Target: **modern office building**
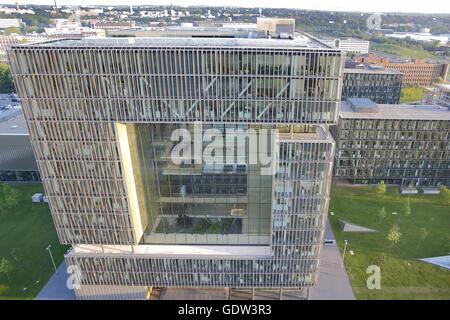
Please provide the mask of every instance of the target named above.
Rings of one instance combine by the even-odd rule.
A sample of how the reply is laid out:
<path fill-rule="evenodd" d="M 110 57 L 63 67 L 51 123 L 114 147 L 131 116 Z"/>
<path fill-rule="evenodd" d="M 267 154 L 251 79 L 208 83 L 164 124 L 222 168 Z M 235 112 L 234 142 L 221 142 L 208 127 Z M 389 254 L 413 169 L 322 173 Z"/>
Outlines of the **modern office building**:
<path fill-rule="evenodd" d="M 334 173 L 336 181 L 344 181 L 360 184 L 373 184 L 383 181 L 389 184 L 424 186 L 450 185 L 450 111 L 444 107 L 429 105 L 378 105 L 366 99 L 350 99 L 341 104 L 339 125 L 331 127 L 331 131 L 336 142 L 336 155 L 334 167 Z"/>
<path fill-rule="evenodd" d="M 369 67 L 364 69 L 356 68 L 345 68 L 344 72 L 342 92 L 342 100 L 346 100 L 348 98 L 366 98 L 370 99 L 376 103 L 383 104 L 398 104 L 400 100 L 400 95 L 403 75 L 399 72 L 394 70 L 382 68 L 375 68 Z"/>
<path fill-rule="evenodd" d="M 81 286 L 76 288 L 78 298 L 122 298 L 145 299 L 151 287 L 208 287 L 290 289 L 307 289 L 315 284 L 329 199 L 334 143 L 327 126 L 337 123 L 342 80 L 343 60 L 341 50 L 330 48 L 305 35 L 294 40 L 171 38 L 117 38 L 72 40 L 13 46 L 9 52 L 12 70 L 21 98 L 40 172 L 60 242 L 73 245 L 65 260 L 79 272 Z M 206 159 L 211 150 L 211 136 L 217 141 L 243 136 L 244 144 L 216 145 L 213 162 Z M 181 132 L 189 137 L 181 139 L 193 152 L 177 153 Z"/>
<path fill-rule="evenodd" d="M 374 54 L 370 53 L 359 55 L 354 58 L 355 62 L 360 63 L 366 63 L 385 67 L 385 68 L 397 70 L 403 74 L 403 86 L 420 85 L 430 85 L 439 80 L 439 78 L 445 81 L 447 77 L 449 66 L 448 64 L 436 63 L 429 63 L 422 59 L 403 60 L 399 58 L 391 62 L 391 58 L 381 57 Z"/>
<path fill-rule="evenodd" d="M 347 53 L 354 54 L 365 54 L 369 52 L 369 50 L 370 42 L 365 40 L 350 38 L 346 38 L 348 39 L 322 39 L 322 41 L 328 45 L 341 49 Z"/>

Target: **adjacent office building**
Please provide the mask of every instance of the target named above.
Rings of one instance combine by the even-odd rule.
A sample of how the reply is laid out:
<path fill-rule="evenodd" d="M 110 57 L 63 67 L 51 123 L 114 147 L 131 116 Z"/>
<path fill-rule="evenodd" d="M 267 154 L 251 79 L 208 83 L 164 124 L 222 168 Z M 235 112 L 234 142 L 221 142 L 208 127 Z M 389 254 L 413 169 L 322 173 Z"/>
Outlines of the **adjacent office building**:
<path fill-rule="evenodd" d="M 383 181 L 390 184 L 424 186 L 450 185 L 450 111 L 444 107 L 429 105 L 378 105 L 366 99 L 351 99 L 341 104 L 339 125 L 330 129 L 336 142 L 335 177 L 336 181 L 344 181 L 361 184 L 373 184 Z"/>
<path fill-rule="evenodd" d="M 400 100 L 400 95 L 403 75 L 398 71 L 389 69 L 368 67 L 363 69 L 355 68 L 344 68 L 344 74 L 342 92 L 342 100 L 345 100 L 349 98 L 364 98 L 371 99 L 373 102 L 381 104 L 398 104 Z"/>
<path fill-rule="evenodd" d="M 294 40 L 170 38 L 96 39 L 72 40 L 13 46 L 10 52 L 11 67 L 21 98 L 39 168 L 60 242 L 73 245 L 65 260 L 79 271 L 81 286 L 76 288 L 78 298 L 122 298 L 145 299 L 151 287 L 207 287 L 291 289 L 307 289 L 315 284 L 329 199 L 334 143 L 327 126 L 337 124 L 342 81 L 343 61 L 341 50 L 328 47 L 305 35 Z M 244 137 L 246 143 L 223 147 L 223 153 L 235 155 L 225 160 L 219 156 L 213 163 L 204 160 L 204 154 L 210 152 L 212 134 L 218 141 L 232 137 Z M 192 157 L 176 153 L 179 143 L 176 132 L 188 133 L 187 146 L 192 146 Z M 261 155 L 264 149 L 267 161 L 250 161 L 255 154 Z M 267 134 L 275 128 L 279 134 Z"/>
<path fill-rule="evenodd" d="M 430 85 L 442 78 L 445 82 L 449 68 L 449 64 L 433 63 L 429 63 L 422 59 L 418 59 L 406 60 L 398 58 L 394 59 L 383 57 L 370 53 L 368 54 L 363 54 L 355 57 L 353 61 L 360 63 L 366 63 L 385 67 L 385 68 L 397 70 L 403 74 L 403 86 L 420 85 Z"/>

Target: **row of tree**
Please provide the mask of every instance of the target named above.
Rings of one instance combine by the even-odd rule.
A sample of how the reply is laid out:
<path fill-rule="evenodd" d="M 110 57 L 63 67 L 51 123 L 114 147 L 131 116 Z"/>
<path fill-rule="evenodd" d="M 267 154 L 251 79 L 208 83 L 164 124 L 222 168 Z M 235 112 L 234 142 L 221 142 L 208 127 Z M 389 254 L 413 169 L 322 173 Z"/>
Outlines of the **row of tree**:
<path fill-rule="evenodd" d="M 10 70 L 9 66 L 6 64 L 0 64 L 0 93 L 10 93 L 15 91 L 15 89 Z"/>
<path fill-rule="evenodd" d="M 15 188 L 10 185 L 2 183 L 4 184 L 0 184 L 0 215 L 10 212 L 15 209 L 19 202 L 20 198 L 20 194 Z M 8 281 L 10 281 L 10 275 L 14 268 L 12 262 L 6 258 L 2 257 L 0 260 L 0 276 L 7 278 Z"/>

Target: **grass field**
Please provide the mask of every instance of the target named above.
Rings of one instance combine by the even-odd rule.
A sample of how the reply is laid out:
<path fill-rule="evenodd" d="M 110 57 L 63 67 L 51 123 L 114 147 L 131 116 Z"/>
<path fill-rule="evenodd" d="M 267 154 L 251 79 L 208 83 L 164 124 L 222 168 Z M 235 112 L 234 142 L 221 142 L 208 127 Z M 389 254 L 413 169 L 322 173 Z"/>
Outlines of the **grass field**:
<path fill-rule="evenodd" d="M 20 195 L 19 203 L 15 209 L 8 212 L 0 212 L 0 258 L 6 258 L 14 265 L 9 280 L 4 275 L 0 275 L 0 299 L 33 299 L 48 280 L 53 272 L 53 267 L 46 247 L 51 244 L 54 258 L 57 265 L 62 262 L 64 254 L 68 248 L 59 244 L 47 203 L 31 203 L 31 196 L 37 192 L 43 192 L 41 184 L 24 184 L 20 185 L 14 184 L 13 188 L 19 191 Z"/>
<path fill-rule="evenodd" d="M 418 195 L 410 196 L 411 215 L 405 216 L 405 206 L 408 196 L 400 195 L 392 188 L 388 188 L 388 192 L 384 195 L 380 196 L 375 193 L 374 187 L 333 186 L 330 212 L 334 212 L 334 216 L 329 216 L 331 225 L 334 231 L 338 245 L 342 253 L 344 240 L 348 241 L 347 252 L 345 259 L 345 266 L 357 299 L 450 299 L 450 271 L 430 264 L 418 261 L 419 258 L 447 255 L 450 251 L 450 207 L 441 205 L 437 195 Z M 381 290 L 367 290 L 366 281 L 369 275 L 365 271 L 369 265 L 379 265 L 381 269 Z M 374 233 L 342 233 L 338 223 L 340 219 L 378 230 Z M 390 229 L 394 224 L 398 225 L 402 234 L 399 244 L 391 246 L 386 238 Z M 380 219 L 379 212 L 383 206 L 387 214 L 384 219 Z M 349 254 L 350 250 L 354 251 L 354 255 Z M 398 212 L 397 216 L 391 213 Z"/>
<path fill-rule="evenodd" d="M 406 58 L 417 58 L 430 59 L 434 59 L 438 58 L 438 57 L 423 49 L 398 45 L 390 44 L 381 44 L 371 43 L 371 50 L 381 51 L 398 56 Z"/>
<path fill-rule="evenodd" d="M 401 89 L 400 102 L 401 103 L 405 103 L 418 101 L 424 98 L 425 91 L 423 87 L 415 86 L 410 86 L 408 87 L 404 87 Z"/>

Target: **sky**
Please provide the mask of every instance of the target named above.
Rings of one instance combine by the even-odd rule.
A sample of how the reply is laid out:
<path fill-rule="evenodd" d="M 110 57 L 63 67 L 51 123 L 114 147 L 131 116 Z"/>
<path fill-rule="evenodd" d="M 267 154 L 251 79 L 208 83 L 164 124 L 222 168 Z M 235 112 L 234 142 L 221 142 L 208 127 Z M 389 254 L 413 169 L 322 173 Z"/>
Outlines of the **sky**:
<path fill-rule="evenodd" d="M 154 0 L 150 1 L 146 0 L 57 0 L 58 5 L 140 5 L 138 4 L 167 5 L 171 4 L 184 6 L 197 5 L 222 6 L 259 7 L 266 8 L 275 7 L 307 9 L 337 11 L 386 12 L 407 12 L 430 13 L 450 13 L 450 0 L 349 0 L 285 0 L 281 1 L 265 0 Z M 30 3 L 44 5 L 53 5 L 54 0 L 18 0 L 19 4 L 25 4 Z M 0 0 L 0 4 L 13 4 L 16 0 Z"/>

